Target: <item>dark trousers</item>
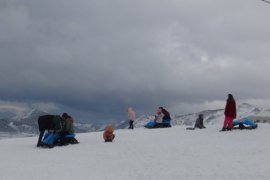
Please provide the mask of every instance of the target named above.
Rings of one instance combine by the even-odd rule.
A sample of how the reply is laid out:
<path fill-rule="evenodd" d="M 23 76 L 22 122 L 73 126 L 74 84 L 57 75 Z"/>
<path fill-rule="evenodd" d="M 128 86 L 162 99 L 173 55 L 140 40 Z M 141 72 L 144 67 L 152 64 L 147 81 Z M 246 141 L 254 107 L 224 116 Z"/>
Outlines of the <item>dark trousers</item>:
<path fill-rule="evenodd" d="M 133 121 L 131 120 L 129 120 L 129 129 L 133 129 Z"/>

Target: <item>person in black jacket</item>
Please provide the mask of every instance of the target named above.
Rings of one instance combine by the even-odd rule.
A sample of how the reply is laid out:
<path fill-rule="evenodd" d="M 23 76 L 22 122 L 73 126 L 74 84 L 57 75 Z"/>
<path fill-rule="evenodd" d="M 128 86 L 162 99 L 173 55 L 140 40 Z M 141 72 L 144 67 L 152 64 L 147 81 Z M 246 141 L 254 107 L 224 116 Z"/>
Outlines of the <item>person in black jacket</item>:
<path fill-rule="evenodd" d="M 40 132 L 38 140 L 37 147 L 43 146 L 42 145 L 42 143 L 41 143 L 44 133 L 46 130 L 51 132 L 58 133 L 62 132 L 65 125 L 65 124 L 61 116 L 57 115 L 42 115 L 44 116 L 39 116 L 38 121 L 39 130 Z"/>

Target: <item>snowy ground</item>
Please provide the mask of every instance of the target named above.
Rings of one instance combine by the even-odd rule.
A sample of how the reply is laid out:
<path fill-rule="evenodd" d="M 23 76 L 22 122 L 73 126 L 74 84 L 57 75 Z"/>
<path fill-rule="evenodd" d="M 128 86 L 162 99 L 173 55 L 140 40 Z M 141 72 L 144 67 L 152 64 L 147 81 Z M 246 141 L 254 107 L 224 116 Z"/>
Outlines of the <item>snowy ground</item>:
<path fill-rule="evenodd" d="M 176 126 L 166 129 L 151 129 L 119 130 L 115 132 L 116 138 L 113 143 L 104 143 L 102 139 L 102 132 L 82 134 L 78 134 L 77 138 L 81 143 L 77 145 L 72 145 L 50 149 L 35 148 L 37 137 L 9 139 L 4 139 L 0 140 L 0 180 L 7 180 L 88 180 L 86 179 L 98 180 L 198 180 L 269 180 L 270 176 L 269 166 L 270 166 L 270 124 L 259 124 L 259 128 L 255 130 L 237 130 L 230 132 L 217 132 L 221 127 L 213 126 L 207 127 L 207 129 L 191 131 L 185 130 L 186 127 Z"/>

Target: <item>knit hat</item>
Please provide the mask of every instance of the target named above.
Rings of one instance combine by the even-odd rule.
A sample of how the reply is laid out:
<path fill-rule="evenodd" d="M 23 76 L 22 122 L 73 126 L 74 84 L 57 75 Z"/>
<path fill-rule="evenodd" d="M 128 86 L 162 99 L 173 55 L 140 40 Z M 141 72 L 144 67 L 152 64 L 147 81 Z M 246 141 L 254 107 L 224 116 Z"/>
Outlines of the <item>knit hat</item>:
<path fill-rule="evenodd" d="M 68 118 L 68 114 L 67 113 L 63 113 L 62 116 L 64 118 Z"/>

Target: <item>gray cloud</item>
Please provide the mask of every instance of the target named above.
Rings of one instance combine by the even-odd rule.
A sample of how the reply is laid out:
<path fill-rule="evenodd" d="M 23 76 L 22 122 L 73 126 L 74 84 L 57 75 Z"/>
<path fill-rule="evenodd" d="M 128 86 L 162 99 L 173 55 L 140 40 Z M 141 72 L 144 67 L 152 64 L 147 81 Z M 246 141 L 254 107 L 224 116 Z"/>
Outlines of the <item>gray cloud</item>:
<path fill-rule="evenodd" d="M 154 113 L 156 107 L 161 105 L 169 108 L 175 113 L 181 113 L 208 108 L 220 107 L 229 92 L 234 94 L 240 102 L 253 98 L 252 102 L 269 102 L 264 105 L 270 105 L 268 78 L 270 64 L 268 60 L 270 56 L 269 46 L 270 42 L 268 18 L 270 14 L 270 7 L 265 3 L 253 0 L 246 1 L 240 0 L 216 1 L 212 0 L 196 1 L 166 1 L 148 0 L 144 1 L 104 0 L 85 0 L 77 2 L 70 0 L 47 1 L 25 0 L 2 0 L 0 4 L 0 52 L 1 56 L 0 77 L 1 86 L 0 90 L 2 101 L 16 101 L 37 103 L 48 102 L 57 104 L 64 109 L 72 111 L 77 115 L 82 115 L 87 119 L 114 119 L 125 118 L 127 106 L 132 105 L 140 113 Z"/>

